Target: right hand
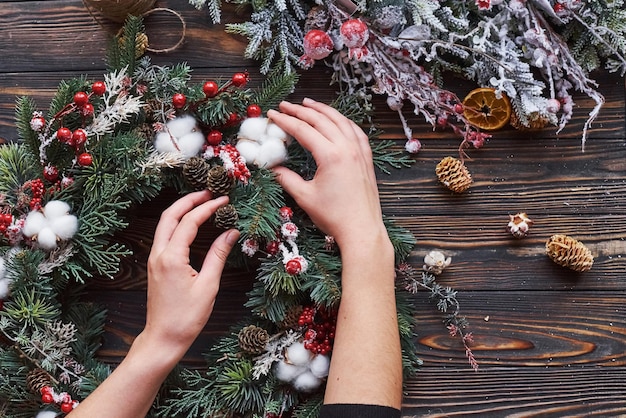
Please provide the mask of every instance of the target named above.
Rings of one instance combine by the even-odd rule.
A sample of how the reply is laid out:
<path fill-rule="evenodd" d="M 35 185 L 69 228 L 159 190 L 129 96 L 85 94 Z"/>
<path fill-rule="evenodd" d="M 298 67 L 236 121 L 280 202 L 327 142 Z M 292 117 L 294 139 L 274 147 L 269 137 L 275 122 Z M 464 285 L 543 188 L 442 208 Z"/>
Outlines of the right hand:
<path fill-rule="evenodd" d="M 286 132 L 292 136 L 306 149 L 311 152 L 317 164 L 317 170 L 312 180 L 306 181 L 298 174 L 284 167 L 274 168 L 278 181 L 323 232 L 332 236 L 340 247 L 350 242 L 363 242 L 374 232 L 383 233 L 384 228 L 370 145 L 367 135 L 353 122 L 336 110 L 327 105 L 305 98 L 302 105 L 283 102 L 279 105 L 280 112 L 273 110 L 268 111 L 268 117 Z"/>

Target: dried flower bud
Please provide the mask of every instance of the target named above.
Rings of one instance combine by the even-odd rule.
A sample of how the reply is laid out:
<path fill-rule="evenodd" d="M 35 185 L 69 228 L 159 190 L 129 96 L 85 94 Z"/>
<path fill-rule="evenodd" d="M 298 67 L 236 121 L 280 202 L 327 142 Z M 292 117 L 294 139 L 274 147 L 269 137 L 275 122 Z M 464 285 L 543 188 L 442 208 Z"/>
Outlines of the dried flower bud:
<path fill-rule="evenodd" d="M 445 268 L 449 266 L 451 262 L 451 257 L 446 257 L 441 251 L 435 250 L 431 250 L 424 258 L 424 265 L 423 267 L 424 271 L 437 275 L 441 274 Z"/>
<path fill-rule="evenodd" d="M 521 212 L 514 215 L 509 215 L 510 220 L 507 226 L 508 231 L 516 238 L 522 238 L 528 235 L 529 230 L 534 221 L 528 218 L 526 213 Z"/>

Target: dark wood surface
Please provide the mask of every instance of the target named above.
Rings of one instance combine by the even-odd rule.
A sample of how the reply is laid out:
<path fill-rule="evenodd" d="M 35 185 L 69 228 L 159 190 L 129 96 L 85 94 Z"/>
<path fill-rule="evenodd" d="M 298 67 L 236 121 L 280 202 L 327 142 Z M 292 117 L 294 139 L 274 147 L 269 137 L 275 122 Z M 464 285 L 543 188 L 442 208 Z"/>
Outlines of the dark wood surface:
<path fill-rule="evenodd" d="M 454 259 L 439 281 L 458 290 L 460 303 L 475 337 L 473 349 L 481 368 L 478 372 L 471 371 L 459 341 L 448 336 L 439 315 L 425 294 L 417 294 L 415 314 L 418 319 L 418 351 L 425 363 L 415 378 L 408 382 L 403 414 L 407 416 L 626 416 L 626 280 L 626 141 L 624 81 L 619 76 L 594 74 L 607 101 L 590 132 L 585 153 L 581 151 L 580 131 L 593 102 L 577 94 L 574 119 L 558 137 L 552 127 L 536 132 L 520 132 L 508 128 L 498 131 L 483 150 L 471 151 L 468 166 L 476 182 L 468 193 L 456 197 L 438 184 L 434 172 L 435 164 L 446 155 L 456 155 L 459 139 L 449 133 L 435 132 L 419 118 L 410 119 L 415 132 L 425 144 L 413 167 L 378 176 L 384 212 L 417 235 L 418 243 L 409 261 L 419 266 L 426 251 L 439 247 Z M 0 1 L 0 138 L 15 140 L 14 107 L 16 95 L 30 95 L 44 110 L 59 81 L 79 75 L 99 76 L 105 71 L 103 59 L 108 39 L 120 26 L 90 14 L 81 0 Z M 98 280 L 90 285 L 89 297 L 105 304 L 109 310 L 106 338 L 99 357 L 106 362 L 117 363 L 143 325 L 145 304 L 145 263 L 159 212 L 176 196 L 166 194 L 130 213 L 132 230 L 117 237 L 135 251 L 114 281 Z M 242 59 L 245 40 L 224 33 L 223 26 L 212 26 L 206 11 L 197 11 L 184 0 L 157 1 L 157 6 L 170 7 L 181 13 L 187 25 L 184 44 L 169 54 L 152 54 L 156 64 L 190 63 L 197 81 L 249 69 L 256 84 L 261 83 L 256 63 Z M 202 366 L 202 350 L 244 312 L 242 305 L 254 274 L 229 270 L 225 275 L 216 308 L 207 328 L 184 361 L 190 366 Z M 593 252 L 596 262 L 590 272 L 578 274 L 554 265 L 544 254 L 545 239 L 558 232 L 582 240 Z M 145 20 L 152 46 L 164 48 L 177 42 L 181 23 L 172 15 L 157 13 Z M 325 70 L 320 66 L 304 74 L 292 100 L 308 96 L 325 101 L 332 100 L 334 93 Z M 397 118 L 378 97 L 376 121 L 385 131 L 384 137 L 403 145 L 402 132 Z M 509 214 L 525 211 L 536 222 L 528 239 L 515 240 L 505 230 Z M 473 86 L 453 79 L 447 87 L 463 97 Z M 200 257 L 213 236 L 208 232 L 199 237 L 195 254 Z M 224 21 L 239 21 L 244 18 L 228 8 Z"/>

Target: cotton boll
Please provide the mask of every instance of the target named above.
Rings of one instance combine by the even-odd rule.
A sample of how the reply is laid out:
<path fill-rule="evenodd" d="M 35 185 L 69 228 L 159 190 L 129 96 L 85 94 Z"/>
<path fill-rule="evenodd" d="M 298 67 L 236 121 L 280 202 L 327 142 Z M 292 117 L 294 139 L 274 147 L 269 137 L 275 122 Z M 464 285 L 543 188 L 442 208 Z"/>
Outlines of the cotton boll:
<path fill-rule="evenodd" d="M 64 216 L 70 212 L 70 206 L 66 203 L 62 201 L 58 200 L 54 200 L 47 203 L 43 209 L 43 212 L 46 218 L 49 220 Z"/>
<path fill-rule="evenodd" d="M 269 138 L 260 146 L 260 151 L 256 157 L 255 163 L 259 167 L 271 168 L 283 162 L 287 157 L 287 150 L 282 140 L 278 138 Z"/>
<path fill-rule="evenodd" d="M 9 279 L 3 278 L 5 279 L 0 279 L 0 300 L 5 299 L 10 293 L 10 285 L 11 281 Z"/>
<path fill-rule="evenodd" d="M 304 366 L 308 364 L 311 359 L 312 353 L 303 346 L 305 345 L 301 342 L 296 342 L 289 346 L 286 350 L 286 356 L 289 362 L 295 365 L 300 366 Z"/>
<path fill-rule="evenodd" d="M 184 115 L 167 122 L 166 126 L 170 133 L 172 135 L 176 138 L 180 138 L 190 133 L 196 129 L 196 121 L 194 117 L 190 115 Z"/>
<path fill-rule="evenodd" d="M 265 131 L 268 137 L 270 137 L 277 138 L 282 140 L 286 140 L 288 136 L 282 128 L 281 128 L 277 125 L 273 123 L 269 123 Z"/>
<path fill-rule="evenodd" d="M 56 412 L 52 411 L 41 411 L 34 417 L 37 418 L 55 418 L 59 415 Z"/>
<path fill-rule="evenodd" d="M 277 379 L 283 382 L 290 383 L 306 370 L 305 368 L 284 362 L 285 361 L 281 361 L 276 364 L 274 372 Z"/>
<path fill-rule="evenodd" d="M 31 211 L 28 215 L 25 221 L 24 227 L 22 231 L 25 236 L 31 237 L 39 233 L 39 231 L 46 227 L 48 225 L 48 221 L 45 216 L 41 212 L 37 211 Z"/>
<path fill-rule="evenodd" d="M 260 150 L 261 146 L 259 143 L 253 141 L 241 139 L 236 143 L 236 148 L 239 153 L 244 159 L 248 163 L 253 163 Z"/>
<path fill-rule="evenodd" d="M 241 123 L 240 128 L 238 134 L 239 137 L 247 138 L 253 140 L 259 140 L 261 136 L 265 131 L 267 127 L 269 119 L 261 117 L 256 118 L 247 118 Z"/>
<path fill-rule="evenodd" d="M 3 279 L 6 273 L 6 264 L 4 258 L 0 257 L 0 280 Z"/>
<path fill-rule="evenodd" d="M 307 371 L 308 372 L 303 373 L 296 377 L 296 379 L 292 383 L 293 387 L 298 391 L 303 392 L 311 392 L 316 389 L 322 384 L 322 380 L 313 375 L 311 372 Z"/>
<path fill-rule="evenodd" d="M 57 236 L 53 230 L 49 227 L 45 227 L 39 231 L 37 235 L 37 242 L 40 247 L 47 250 L 51 250 L 57 247 Z"/>
<path fill-rule="evenodd" d="M 72 238 L 78 230 L 78 223 L 77 218 L 73 215 L 67 215 L 54 219 L 50 221 L 50 227 L 57 236 L 62 240 L 66 240 Z"/>
<path fill-rule="evenodd" d="M 309 365 L 310 372 L 317 378 L 323 378 L 327 376 L 329 371 L 330 361 L 329 357 L 325 355 L 316 355 L 311 361 Z"/>
<path fill-rule="evenodd" d="M 156 134 L 154 142 L 154 146 L 156 150 L 162 153 L 171 153 L 178 152 L 173 142 L 177 140 L 173 139 L 167 131 L 163 131 Z"/>
<path fill-rule="evenodd" d="M 202 148 L 205 142 L 205 137 L 201 132 L 197 131 L 186 134 L 178 139 L 180 150 L 186 158 L 190 158 L 198 154 Z"/>

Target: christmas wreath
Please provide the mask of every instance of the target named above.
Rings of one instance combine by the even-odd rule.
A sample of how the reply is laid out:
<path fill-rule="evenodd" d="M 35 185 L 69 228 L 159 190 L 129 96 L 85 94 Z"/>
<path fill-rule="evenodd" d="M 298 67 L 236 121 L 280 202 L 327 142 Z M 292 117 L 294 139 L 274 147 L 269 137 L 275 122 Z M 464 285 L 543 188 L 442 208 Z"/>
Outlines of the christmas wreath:
<path fill-rule="evenodd" d="M 15 110 L 20 141 L 0 147 L 0 412 L 7 417 L 50 417 L 69 412 L 110 374 L 110 367 L 97 360 L 106 314 L 105 309 L 81 299 L 81 286 L 94 276 L 115 277 L 121 259 L 131 251 L 113 239 L 115 232 L 126 227 L 125 212 L 130 206 L 156 197 L 164 187 L 173 187 L 181 193 L 202 189 L 230 196 L 231 204 L 219 210 L 214 219 L 215 228 L 237 227 L 241 231 L 240 246 L 231 256 L 230 263 L 255 267 L 257 277 L 248 295 L 249 319 L 236 325 L 208 351 L 206 370 L 176 369 L 155 403 L 150 416 L 316 416 L 322 401 L 324 381 L 332 349 L 334 323 L 340 295 L 340 258 L 331 237 L 324 236 L 284 193 L 267 167 L 283 162 L 306 177 L 316 170 L 312 157 L 262 115 L 291 92 L 297 76 L 294 72 L 271 72 L 259 90 L 248 89 L 248 74 L 242 71 L 223 81 L 210 80 L 192 85 L 190 68 L 184 64 L 167 67 L 153 65 L 140 48 L 143 24 L 140 18 L 130 18 L 112 44 L 107 60 L 109 71 L 101 80 L 73 79 L 61 83 L 45 115 L 30 98 L 19 98 Z M 460 335 L 465 346 L 472 340 L 458 311 L 455 290 L 437 285 L 434 275 L 451 262 L 439 252 L 427 255 L 426 272 L 404 263 L 415 241 L 409 232 L 386 220 L 398 263 L 397 300 L 405 373 L 414 374 L 420 362 L 413 345 L 414 326 L 410 294 L 427 288 L 445 315 L 451 334 Z M 383 169 L 411 164 L 403 152 L 391 150 L 392 141 L 372 141 L 376 164 Z M 477 367 L 468 347 L 471 365 Z"/>
<path fill-rule="evenodd" d="M 291 71 L 324 63 L 333 69 L 331 82 L 337 85 L 341 97 L 359 100 L 362 107 L 371 108 L 371 94 L 383 95 L 391 109 L 398 112 L 407 140 L 407 150 L 416 152 L 420 146 L 403 114 L 405 104 L 412 104 L 414 113 L 421 116 L 436 129 L 451 129 L 463 138 L 460 148 L 461 158 L 465 147 L 481 147 L 489 136 L 485 131 L 497 129 L 509 123 L 517 129 L 537 129 L 551 124 L 562 130 L 574 114 L 573 90 L 587 95 L 595 104 L 582 130 L 583 151 L 588 129 L 605 101 L 590 73 L 602 67 L 622 75 L 626 72 L 626 12 L 623 1 L 583 0 L 379 0 L 323 0 L 257 1 L 225 0 L 251 8 L 250 21 L 226 25 L 227 31 L 247 37 L 249 42 L 244 55 L 260 61 L 262 70 L 268 72 L 275 68 Z M 460 76 L 478 85 L 474 94 L 462 99 L 444 87 L 445 74 Z M 206 7 L 214 23 L 221 20 L 221 0 L 188 0 L 198 8 Z"/>

